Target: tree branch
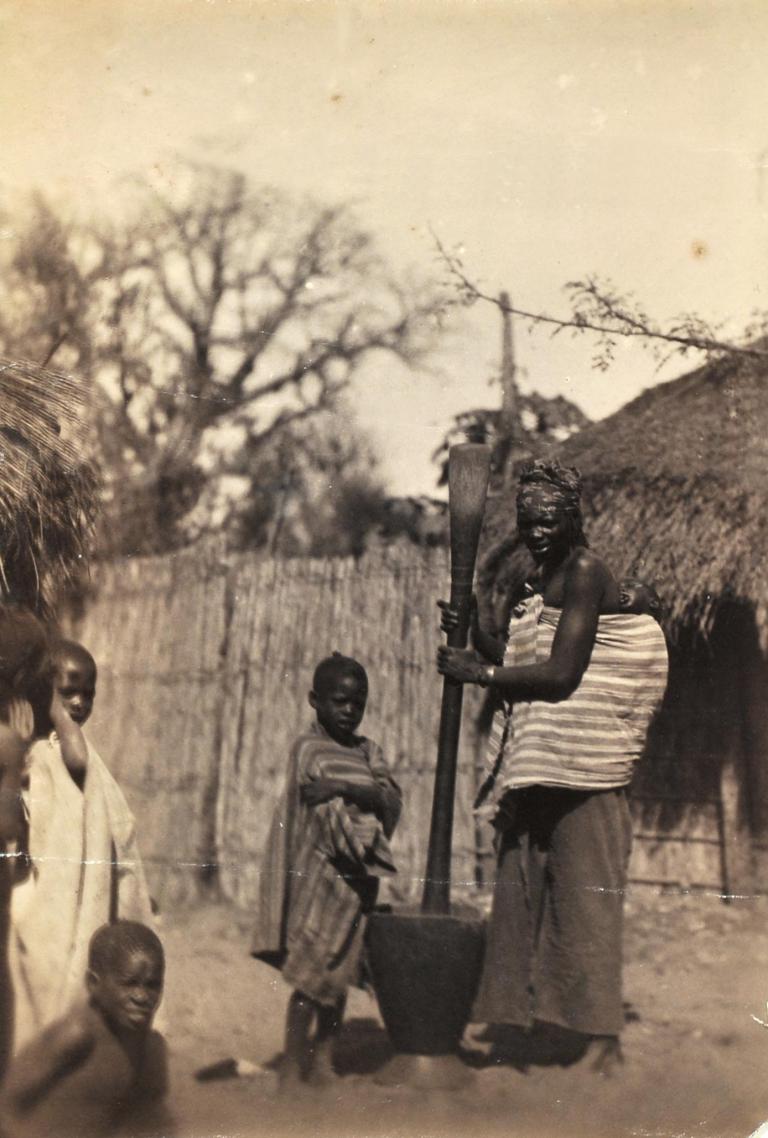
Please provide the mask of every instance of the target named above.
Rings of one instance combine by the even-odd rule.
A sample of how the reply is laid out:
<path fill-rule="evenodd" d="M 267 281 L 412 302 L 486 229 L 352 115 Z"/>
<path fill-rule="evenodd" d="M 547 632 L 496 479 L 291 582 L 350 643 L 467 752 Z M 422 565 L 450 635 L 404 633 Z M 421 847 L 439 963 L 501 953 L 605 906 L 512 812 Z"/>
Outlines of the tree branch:
<path fill-rule="evenodd" d="M 556 334 L 564 329 L 579 333 L 590 332 L 609 338 L 642 339 L 670 345 L 679 351 L 697 350 L 712 355 L 728 355 L 761 360 L 768 358 L 768 349 L 750 345 L 740 345 L 721 340 L 703 331 L 697 332 L 678 327 L 666 330 L 653 326 L 647 318 L 632 313 L 620 305 L 609 294 L 602 292 L 594 280 L 589 279 L 585 282 L 569 282 L 565 287 L 577 300 L 581 297 L 592 300 L 604 319 L 613 323 L 602 323 L 600 316 L 594 317 L 577 310 L 568 317 L 557 317 L 545 312 L 536 312 L 501 301 L 499 297 L 484 292 L 468 277 L 459 259 L 447 251 L 437 236 L 433 234 L 438 252 L 467 303 L 478 300 L 492 304 L 502 311 L 528 320 L 535 325 L 541 324 L 553 327 Z"/>

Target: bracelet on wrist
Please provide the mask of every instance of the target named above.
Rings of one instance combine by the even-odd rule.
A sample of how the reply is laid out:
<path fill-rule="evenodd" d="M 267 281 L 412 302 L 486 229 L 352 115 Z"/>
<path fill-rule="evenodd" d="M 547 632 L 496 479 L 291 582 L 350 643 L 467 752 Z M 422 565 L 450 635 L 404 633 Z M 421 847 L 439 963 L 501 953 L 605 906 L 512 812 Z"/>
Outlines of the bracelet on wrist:
<path fill-rule="evenodd" d="M 491 665 L 492 666 L 484 666 L 479 670 L 477 682 L 480 686 L 487 687 L 491 685 L 495 678 L 495 666 Z"/>

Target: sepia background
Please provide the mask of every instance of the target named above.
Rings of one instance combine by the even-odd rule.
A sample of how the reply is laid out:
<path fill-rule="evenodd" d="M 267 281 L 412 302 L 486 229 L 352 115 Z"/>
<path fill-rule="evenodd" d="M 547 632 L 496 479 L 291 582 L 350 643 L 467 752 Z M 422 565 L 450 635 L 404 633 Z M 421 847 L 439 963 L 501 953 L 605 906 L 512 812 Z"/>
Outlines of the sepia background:
<path fill-rule="evenodd" d="M 766 932 L 768 681 L 766 278 L 768 203 L 764 4 L 741 2 L 324 2 L 221 0 L 1 1 L 0 352 L 72 372 L 87 392 L 87 454 L 100 468 L 100 509 L 88 571 L 60 602 L 60 615 L 97 657 L 100 685 L 91 733 L 133 806 L 169 953 L 168 1015 L 181 1137 L 335 1131 L 352 1134 L 510 1133 L 531 1134 L 748 1134 L 768 1113 L 763 1087 Z M 247 952 L 262 847 L 291 737 L 304 725 L 313 663 L 335 648 L 359 656 L 372 676 L 366 731 L 383 742 L 407 795 L 392 900 L 414 900 L 422 886 L 441 689 L 432 664 L 439 634 L 435 602 L 447 589 L 445 457 L 466 435 L 493 443 L 494 465 L 478 581 L 484 616 L 498 625 L 524 564 L 514 546 L 514 475 L 523 456 L 557 453 L 584 471 L 590 538 L 616 571 L 654 579 L 664 598 L 671 653 L 670 690 L 634 783 L 635 844 L 628 901 L 626 1069 L 610 1087 L 570 1067 L 480 1067 L 474 1087 L 444 1102 L 374 1087 L 371 1077 L 388 1052 L 373 1000 L 356 992 L 338 1062 L 343 1076 L 335 1107 L 288 1111 L 275 1102 L 270 1060 L 280 1051 L 285 991 Z M 467 696 L 454 833 L 454 894 L 485 905 L 494 867 L 487 832 L 470 810 L 482 764 L 488 710 L 475 692 Z M 260 1078 L 201 1086 L 193 1070 L 229 1055 L 268 1065 Z"/>

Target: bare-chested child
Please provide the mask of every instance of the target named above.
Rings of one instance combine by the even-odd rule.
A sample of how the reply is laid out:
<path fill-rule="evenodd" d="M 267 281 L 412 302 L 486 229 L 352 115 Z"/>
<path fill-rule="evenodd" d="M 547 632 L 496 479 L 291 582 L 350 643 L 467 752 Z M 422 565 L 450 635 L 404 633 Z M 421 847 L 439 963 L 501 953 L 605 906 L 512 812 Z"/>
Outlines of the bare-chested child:
<path fill-rule="evenodd" d="M 167 1062 L 164 1040 L 151 1026 L 162 995 L 164 975 L 164 954 L 160 940 L 150 928 L 136 922 L 125 921 L 101 927 L 92 937 L 85 980 L 87 998 L 46 1029 L 15 1058 L 0 1096 L 0 1117 L 3 1135 L 14 1138 L 99 1138 L 116 1133 L 121 1126 L 130 1124 L 132 1132 L 167 1133 L 167 1117 L 162 1103 L 167 1090 Z"/>
<path fill-rule="evenodd" d="M 379 877 L 394 872 L 388 841 L 400 812 L 401 795 L 377 743 L 356 734 L 367 704 L 368 678 L 359 662 L 336 653 L 316 666 L 309 701 L 317 716 L 314 724 L 296 740 L 290 754 L 285 791 L 278 801 L 262 867 L 259 918 L 253 945 L 253 955 L 279 968 L 293 991 L 288 1003 L 284 1055 L 280 1076 L 283 1093 L 307 1081 L 315 1085 L 327 1084 L 333 1077 L 331 1051 L 341 1025 L 348 986 L 360 981 L 365 915 L 373 906 Z"/>

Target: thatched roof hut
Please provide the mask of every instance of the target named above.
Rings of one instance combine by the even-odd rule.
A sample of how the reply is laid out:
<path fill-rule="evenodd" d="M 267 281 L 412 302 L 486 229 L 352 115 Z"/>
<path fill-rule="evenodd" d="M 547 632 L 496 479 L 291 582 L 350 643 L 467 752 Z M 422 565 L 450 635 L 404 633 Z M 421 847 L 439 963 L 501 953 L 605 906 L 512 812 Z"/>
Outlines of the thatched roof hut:
<path fill-rule="evenodd" d="M 765 505 L 768 488 L 768 373 L 751 364 L 728 358 L 646 391 L 612 416 L 581 431 L 555 450 L 561 461 L 578 466 L 584 477 L 585 527 L 591 543 L 619 574 L 634 572 L 656 583 L 667 604 L 669 632 L 693 623 L 705 634 L 711 630 L 717 606 L 725 599 L 741 599 L 753 605 L 763 644 L 768 640 L 768 514 Z M 511 581 L 513 572 L 505 553 L 514 542 L 515 514 L 513 492 L 497 496 L 489 505 L 485 538 L 485 577 L 496 581 L 501 563 L 508 565 L 501 579 Z M 517 574 L 528 569 L 521 551 L 512 560 Z"/>
<path fill-rule="evenodd" d="M 95 469 L 87 457 L 87 425 L 83 411 L 83 387 L 75 378 L 29 362 L 0 357 L 0 600 L 12 600 L 40 614 L 49 614 L 62 587 L 77 578 L 85 563 L 95 510 L 97 485 Z"/>
<path fill-rule="evenodd" d="M 647 391 L 612 416 L 583 430 L 555 450 L 560 460 L 578 467 L 584 478 L 585 528 L 591 544 L 620 576 L 630 573 L 655 583 L 667 606 L 666 624 L 672 646 L 669 692 L 634 785 L 640 799 L 653 800 L 655 838 L 662 832 L 669 852 L 669 835 L 697 825 L 700 843 L 710 842 L 716 855 L 714 831 L 731 864 L 725 879 L 749 886 L 760 862 L 768 859 L 768 662 L 768 373 L 761 366 L 729 357 Z M 481 580 L 487 590 L 508 598 L 529 568 L 527 556 L 515 543 L 514 479 L 509 490 L 489 503 Z M 681 852 L 679 877 L 684 878 L 693 846 Z M 715 861 L 700 876 L 715 874 Z"/>

